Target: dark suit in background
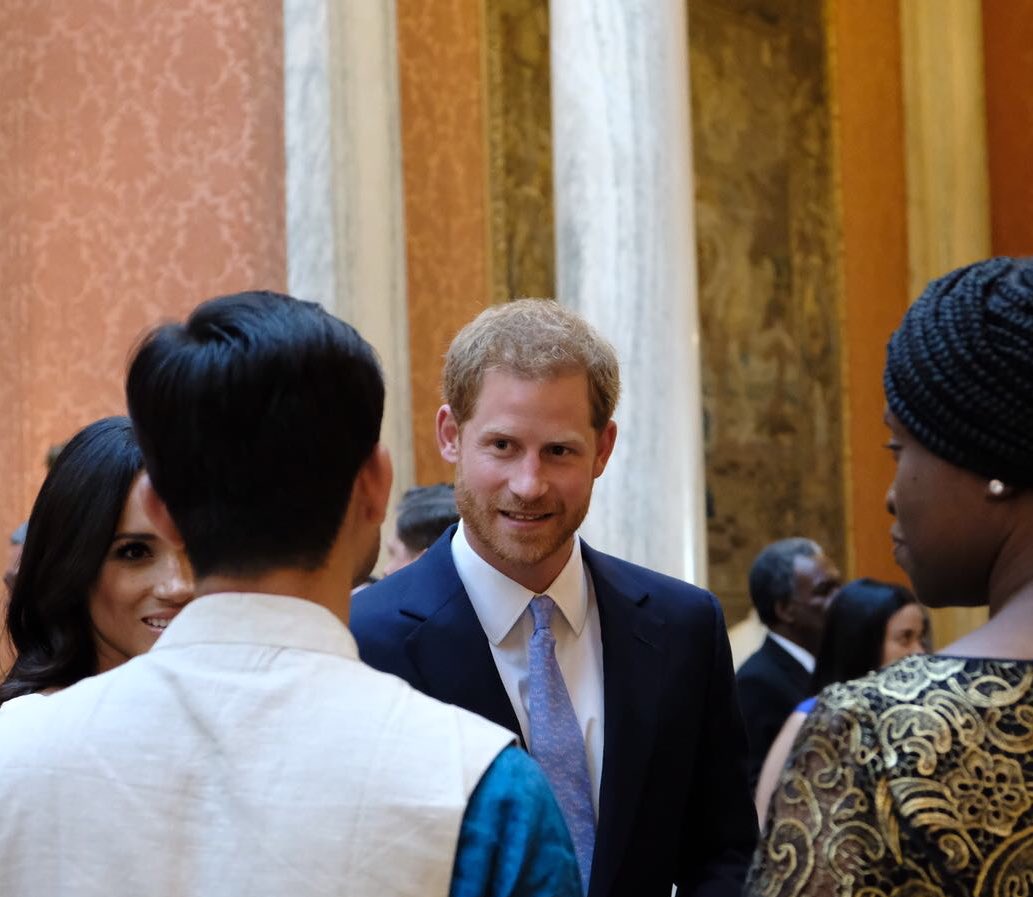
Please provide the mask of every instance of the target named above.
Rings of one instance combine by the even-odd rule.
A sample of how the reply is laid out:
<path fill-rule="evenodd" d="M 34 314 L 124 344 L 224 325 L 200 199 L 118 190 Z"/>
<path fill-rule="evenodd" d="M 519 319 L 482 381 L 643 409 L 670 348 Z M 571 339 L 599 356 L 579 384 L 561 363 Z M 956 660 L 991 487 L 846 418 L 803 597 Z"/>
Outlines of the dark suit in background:
<path fill-rule="evenodd" d="M 712 595 L 686 583 L 592 550 L 582 541 L 583 558 L 590 572 L 599 609 L 604 675 L 604 743 L 597 832 L 589 896 L 669 897 L 673 881 L 681 894 L 738 897 L 756 837 L 756 814 L 745 782 L 746 744 L 736 698 L 727 637 L 720 608 Z M 450 550 L 454 526 L 419 560 L 353 597 L 350 625 L 364 661 L 381 670 L 398 675 L 429 696 L 464 707 L 521 734 L 517 718 L 498 673 L 488 641 L 455 568 Z"/>
<path fill-rule="evenodd" d="M 755 789 L 768 750 L 788 717 L 800 702 L 811 694 L 811 674 L 788 652 L 768 635 L 760 648 L 743 663 L 736 676 L 739 700 L 746 726 L 749 750 L 749 782 L 751 790 Z"/>

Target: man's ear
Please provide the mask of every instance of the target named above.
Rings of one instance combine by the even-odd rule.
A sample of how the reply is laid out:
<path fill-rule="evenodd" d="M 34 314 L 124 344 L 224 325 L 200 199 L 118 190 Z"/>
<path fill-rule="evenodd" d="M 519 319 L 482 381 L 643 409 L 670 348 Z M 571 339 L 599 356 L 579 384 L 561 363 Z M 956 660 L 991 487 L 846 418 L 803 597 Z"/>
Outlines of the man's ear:
<path fill-rule="evenodd" d="M 436 420 L 436 432 L 439 451 L 443 459 L 453 464 L 457 463 L 459 456 L 459 427 L 449 405 L 445 404 L 438 409 Z"/>
<path fill-rule="evenodd" d="M 779 622 L 791 625 L 795 622 L 794 603 L 791 597 L 789 599 L 781 600 L 777 600 L 774 605 L 774 613 L 776 618 Z"/>
<path fill-rule="evenodd" d="M 385 518 L 390 498 L 390 492 L 393 479 L 393 468 L 388 449 L 381 443 L 377 443 L 370 455 L 359 470 L 353 489 L 352 503 L 357 505 L 365 520 L 379 526 Z"/>
<path fill-rule="evenodd" d="M 617 424 L 612 418 L 596 436 L 596 449 L 593 467 L 593 477 L 597 478 L 602 474 L 613 451 L 617 434 Z"/>
<path fill-rule="evenodd" d="M 158 535 L 178 549 L 184 549 L 184 544 L 181 535 L 168 510 L 166 505 L 155 490 L 148 474 L 144 472 L 140 479 L 141 501 L 145 512 Z"/>

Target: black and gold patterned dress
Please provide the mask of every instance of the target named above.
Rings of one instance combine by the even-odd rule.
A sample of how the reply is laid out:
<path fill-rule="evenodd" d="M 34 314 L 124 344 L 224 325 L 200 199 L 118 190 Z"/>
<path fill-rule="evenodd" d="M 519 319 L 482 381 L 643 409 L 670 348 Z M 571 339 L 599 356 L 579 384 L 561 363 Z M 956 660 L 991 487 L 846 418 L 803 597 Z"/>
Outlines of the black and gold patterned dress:
<path fill-rule="evenodd" d="M 766 831 L 755 856 L 745 892 L 753 897 L 817 897 L 930 897 L 944 895 L 994 895 L 998 897 L 1033 897 L 1033 662 L 953 658 L 935 655 L 911 657 L 859 680 L 826 688 L 795 743 L 786 770 L 771 802 Z"/>

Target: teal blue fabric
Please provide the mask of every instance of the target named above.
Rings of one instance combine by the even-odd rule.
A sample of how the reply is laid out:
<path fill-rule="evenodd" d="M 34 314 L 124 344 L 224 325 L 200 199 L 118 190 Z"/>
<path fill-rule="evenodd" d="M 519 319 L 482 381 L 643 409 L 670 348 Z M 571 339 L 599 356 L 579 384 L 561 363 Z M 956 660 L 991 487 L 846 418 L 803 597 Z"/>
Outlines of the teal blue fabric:
<path fill-rule="evenodd" d="M 461 826 L 449 897 L 582 897 L 581 884 L 573 846 L 558 805 L 540 768 L 523 750 L 514 746 L 501 752 L 482 777 L 471 797 Z"/>

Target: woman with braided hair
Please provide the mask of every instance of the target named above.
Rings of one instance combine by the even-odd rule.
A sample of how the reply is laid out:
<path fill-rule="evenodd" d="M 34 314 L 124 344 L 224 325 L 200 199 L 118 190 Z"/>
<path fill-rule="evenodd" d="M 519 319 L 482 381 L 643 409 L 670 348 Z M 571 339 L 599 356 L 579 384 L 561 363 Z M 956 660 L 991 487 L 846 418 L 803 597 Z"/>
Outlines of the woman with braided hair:
<path fill-rule="evenodd" d="M 895 558 L 911 579 L 919 600 L 932 607 L 988 605 L 990 622 L 936 654 L 910 657 L 864 678 L 826 688 L 798 737 L 768 813 L 767 828 L 748 880 L 747 893 L 769 897 L 812 895 L 926 897 L 937 895 L 1027 895 L 1033 878 L 1033 263 L 999 257 L 961 269 L 931 283 L 890 340 L 884 377 L 889 443 L 898 468 L 887 496 Z"/>

